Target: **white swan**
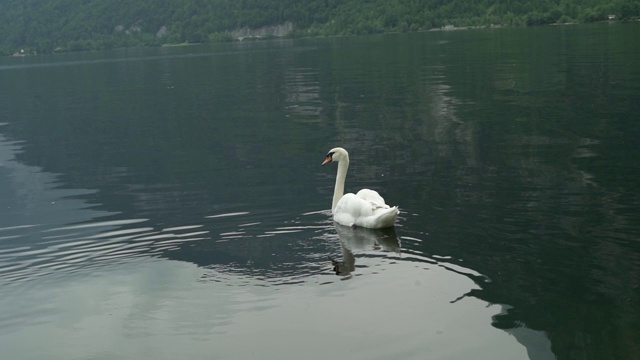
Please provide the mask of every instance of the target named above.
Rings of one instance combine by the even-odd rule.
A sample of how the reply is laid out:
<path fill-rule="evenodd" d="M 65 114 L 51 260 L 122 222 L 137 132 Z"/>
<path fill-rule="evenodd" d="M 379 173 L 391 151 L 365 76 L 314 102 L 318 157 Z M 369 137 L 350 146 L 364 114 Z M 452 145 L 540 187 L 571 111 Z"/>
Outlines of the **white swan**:
<path fill-rule="evenodd" d="M 362 189 L 356 194 L 350 193 L 344 194 L 344 188 L 345 180 L 349 165 L 349 156 L 347 151 L 339 146 L 329 151 L 322 165 L 335 161 L 338 161 L 338 167 L 332 205 L 333 219 L 339 224 L 347 226 L 357 226 L 374 229 L 390 227 L 394 226 L 395 221 L 399 212 L 397 206 L 391 207 L 386 204 L 384 200 L 376 191 L 368 189 Z"/>

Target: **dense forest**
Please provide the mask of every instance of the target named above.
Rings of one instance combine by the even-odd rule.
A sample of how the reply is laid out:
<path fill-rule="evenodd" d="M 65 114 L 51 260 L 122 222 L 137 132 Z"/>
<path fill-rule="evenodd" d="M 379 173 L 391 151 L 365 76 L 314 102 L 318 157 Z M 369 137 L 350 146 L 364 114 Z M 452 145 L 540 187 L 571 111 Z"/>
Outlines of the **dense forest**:
<path fill-rule="evenodd" d="M 0 0 L 0 55 L 87 50 L 137 46 L 157 46 L 168 44 L 213 42 L 234 40 L 233 30 L 244 28 L 254 29 L 286 23 L 293 24 L 287 36 L 322 36 L 431 30 L 444 27 L 491 26 L 529 26 L 559 23 L 576 23 L 609 20 L 638 20 L 640 16 L 640 0 L 374 0 Z"/>

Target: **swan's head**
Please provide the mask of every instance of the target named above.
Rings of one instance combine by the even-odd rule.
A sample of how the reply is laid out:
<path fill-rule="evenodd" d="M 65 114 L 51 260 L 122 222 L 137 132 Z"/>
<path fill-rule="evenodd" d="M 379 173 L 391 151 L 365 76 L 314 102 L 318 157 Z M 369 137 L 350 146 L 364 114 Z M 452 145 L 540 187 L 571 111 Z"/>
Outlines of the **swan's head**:
<path fill-rule="evenodd" d="M 336 147 L 336 148 L 331 149 L 327 154 L 325 159 L 322 164 L 323 165 L 327 164 L 333 161 L 338 161 L 347 160 L 348 162 L 349 157 L 348 153 L 345 149 L 340 147 Z"/>

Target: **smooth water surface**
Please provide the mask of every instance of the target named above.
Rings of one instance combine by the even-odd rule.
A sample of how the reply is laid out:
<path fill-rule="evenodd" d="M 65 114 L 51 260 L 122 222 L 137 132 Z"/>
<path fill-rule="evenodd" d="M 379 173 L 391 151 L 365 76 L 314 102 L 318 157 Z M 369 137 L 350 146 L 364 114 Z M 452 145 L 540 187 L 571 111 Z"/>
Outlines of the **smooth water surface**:
<path fill-rule="evenodd" d="M 0 309 L 0 347 L 6 359 L 327 359 L 629 359 L 640 358 L 640 146 L 640 29 L 636 23 L 586 26 L 437 32 L 350 38 L 289 40 L 0 59 Z M 402 211 L 396 228 L 385 232 L 334 226 L 329 211 L 336 167 L 320 165 L 328 149 L 343 145 L 352 154 L 346 189 L 374 188 Z"/>

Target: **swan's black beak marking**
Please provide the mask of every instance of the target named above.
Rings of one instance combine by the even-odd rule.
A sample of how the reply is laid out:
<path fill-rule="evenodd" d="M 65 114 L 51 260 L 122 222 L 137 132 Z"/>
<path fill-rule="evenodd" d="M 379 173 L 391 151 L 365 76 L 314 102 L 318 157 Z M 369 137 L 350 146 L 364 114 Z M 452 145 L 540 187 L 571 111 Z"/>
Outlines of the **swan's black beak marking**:
<path fill-rule="evenodd" d="M 323 166 L 328 163 L 332 162 L 332 155 L 335 153 L 331 152 L 329 153 L 328 153 L 325 160 L 323 161 L 322 166 Z"/>

